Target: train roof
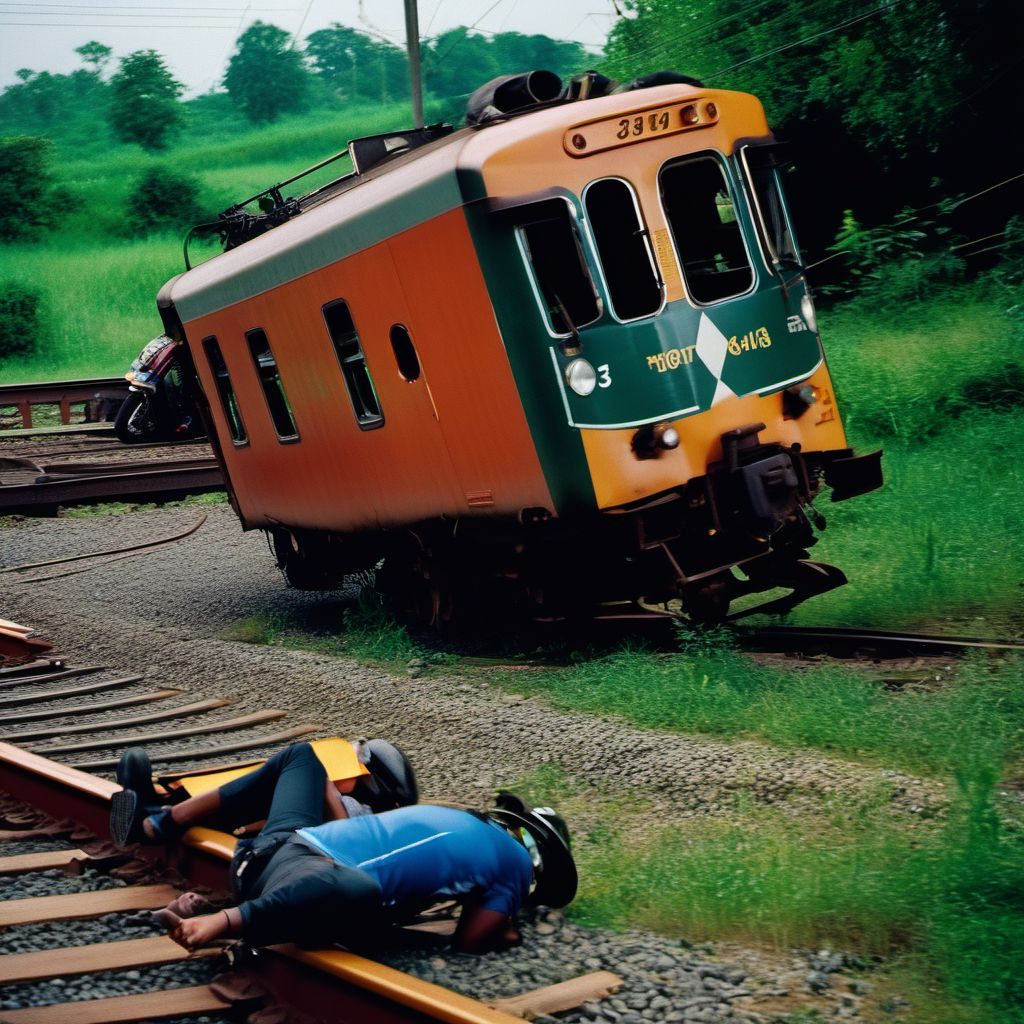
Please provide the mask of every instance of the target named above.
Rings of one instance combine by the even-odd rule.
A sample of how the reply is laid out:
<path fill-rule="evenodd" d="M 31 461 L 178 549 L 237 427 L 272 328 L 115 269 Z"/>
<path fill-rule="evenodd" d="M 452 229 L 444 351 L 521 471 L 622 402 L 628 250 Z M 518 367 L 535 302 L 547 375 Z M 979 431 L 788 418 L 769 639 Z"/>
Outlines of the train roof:
<path fill-rule="evenodd" d="M 567 129 L 621 113 L 708 95 L 741 97 L 761 107 L 755 97 L 679 84 L 672 84 L 548 107 L 477 127 L 463 128 L 359 174 L 350 175 L 319 191 L 302 212 L 284 223 L 175 277 L 162 288 L 158 301 L 162 305 L 173 304 L 184 323 L 245 300 L 328 265 L 447 212 L 487 196 L 483 174 L 486 162 L 512 149 L 553 138 L 558 139 L 557 157 L 563 157 L 561 138 Z"/>

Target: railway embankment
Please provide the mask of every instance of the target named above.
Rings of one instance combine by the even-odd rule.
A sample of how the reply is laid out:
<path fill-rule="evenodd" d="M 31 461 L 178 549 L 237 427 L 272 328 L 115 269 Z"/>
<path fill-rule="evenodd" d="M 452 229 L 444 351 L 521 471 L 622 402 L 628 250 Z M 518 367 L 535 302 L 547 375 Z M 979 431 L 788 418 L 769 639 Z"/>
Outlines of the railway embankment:
<path fill-rule="evenodd" d="M 189 696 L 234 695 L 237 715 L 279 706 L 320 725 L 323 734 L 382 735 L 399 743 L 415 761 L 426 795 L 480 805 L 496 787 L 525 784 L 536 796 L 558 802 L 573 823 L 585 886 L 575 909 L 537 918 L 518 951 L 476 959 L 453 956 L 442 948 L 398 950 L 392 961 L 403 970 L 486 999 L 604 968 L 627 978 L 621 994 L 569 1015 L 568 1021 L 657 1022 L 800 1019 L 797 1013 L 884 1020 L 921 998 L 888 973 L 892 958 L 873 959 L 888 940 L 856 942 L 840 921 L 808 928 L 791 914 L 793 902 L 826 919 L 831 885 L 839 913 L 852 893 L 838 884 L 839 873 L 857 866 L 839 855 L 824 874 L 790 872 L 788 888 L 772 892 L 784 857 L 799 859 L 798 847 L 842 846 L 844 829 L 906 836 L 908 852 L 940 836 L 951 795 L 948 780 L 807 748 L 643 727 L 616 715 L 557 708 L 543 696 L 510 692 L 479 673 L 460 674 L 455 663 L 411 675 L 320 650 L 224 639 L 250 621 L 286 621 L 316 649 L 327 625 L 341 626 L 352 595 L 316 595 L 287 590 L 266 556 L 262 535 L 243 535 L 226 505 L 5 522 L 0 537 L 4 565 L 38 561 L 174 534 L 208 513 L 204 526 L 181 542 L 71 576 L 6 587 L 3 615 L 35 626 L 78 663 L 101 664 L 116 675 L 139 674 L 138 688 L 181 687 Z M 719 885 L 722 914 L 673 918 L 694 872 L 703 887 Z M 740 889 L 761 871 L 765 890 L 761 903 Z M 103 733 L 101 715 L 97 735 L 111 740 L 96 756 L 117 752 L 117 732 Z M 898 843 L 869 851 L 882 858 L 899 854 Z M 47 992 L 26 990 L 26 1000 L 49 1000 Z M 831 931 L 847 944 L 814 941 Z M 32 933 L 9 935 L 32 948 Z M 155 745 L 156 761 L 175 744 Z M 722 870 L 717 881 L 706 874 L 716 863 Z M 661 885 L 661 910 L 650 898 Z"/>

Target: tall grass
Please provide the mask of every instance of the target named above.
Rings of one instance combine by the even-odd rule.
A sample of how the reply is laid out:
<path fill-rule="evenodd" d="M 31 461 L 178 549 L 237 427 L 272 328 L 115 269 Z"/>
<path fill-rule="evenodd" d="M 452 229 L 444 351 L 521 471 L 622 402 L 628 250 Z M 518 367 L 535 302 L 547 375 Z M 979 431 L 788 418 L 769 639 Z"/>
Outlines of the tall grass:
<path fill-rule="evenodd" d="M 951 775 L 982 758 L 988 761 L 1024 757 L 1024 660 L 1015 657 L 993 665 L 981 658 L 971 660 L 958 670 L 955 681 L 932 692 L 891 692 L 865 673 L 833 664 L 801 671 L 762 665 L 747 656 L 729 651 L 696 653 L 685 657 L 667 657 L 642 651 L 623 651 L 562 670 L 497 676 L 508 690 L 542 695 L 556 707 L 597 714 L 615 714 L 641 727 L 759 739 L 787 747 L 808 747 L 929 774 Z"/>
<path fill-rule="evenodd" d="M 567 912 L 581 922 L 597 927 L 646 928 L 690 941 L 730 939 L 780 948 L 840 949 L 858 956 L 865 967 L 884 957 L 878 982 L 911 999 L 911 1008 L 897 1019 L 918 1024 L 1021 1024 L 1024 1012 L 1024 833 L 1018 825 L 1001 822 L 995 808 L 995 780 L 1001 773 L 1000 751 L 988 746 L 960 770 L 949 815 L 942 822 L 906 819 L 891 812 L 888 793 L 880 789 L 855 801 L 847 795 L 828 798 L 816 812 L 795 817 L 784 809 L 757 806 L 743 793 L 737 794 L 728 818 L 691 817 L 669 828 L 654 821 L 641 792 L 615 793 L 589 790 L 548 764 L 513 787 L 536 804 L 552 804 L 576 824 L 572 848 L 580 873 L 580 892 Z"/>
<path fill-rule="evenodd" d="M 23 359 L 10 359 L 0 364 L 0 384 L 33 379 L 66 379 L 123 373 L 146 341 L 163 330 L 154 304 L 157 287 L 180 270 L 179 240 L 166 235 L 124 242 L 116 246 L 85 241 L 56 246 L 10 245 L 5 247 L 5 275 L 39 292 L 44 333 L 35 356 Z"/>

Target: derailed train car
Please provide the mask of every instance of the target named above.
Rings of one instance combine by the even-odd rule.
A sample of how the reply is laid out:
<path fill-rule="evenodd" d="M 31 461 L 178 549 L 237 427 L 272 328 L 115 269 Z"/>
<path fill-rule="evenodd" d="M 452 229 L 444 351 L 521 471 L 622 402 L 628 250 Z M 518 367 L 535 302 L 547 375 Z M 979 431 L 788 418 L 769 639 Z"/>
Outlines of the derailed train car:
<path fill-rule="evenodd" d="M 243 528 L 270 531 L 279 564 L 296 587 L 336 587 L 344 574 L 376 568 L 377 585 L 400 606 L 435 622 L 502 602 L 542 617 L 589 613 L 601 602 L 677 600 L 693 619 L 720 620 L 736 598 L 787 588 L 761 607 L 779 611 L 846 581 L 839 569 L 807 560 L 822 518 L 811 503 L 826 484 L 839 501 L 880 485 L 880 452 L 854 458 L 845 438 L 780 181 L 781 157 L 758 99 L 661 75 L 668 83 L 610 93 L 593 73 L 563 91 L 555 75 L 538 72 L 490 83 L 474 96 L 465 129 L 438 126 L 351 143 L 354 172 L 302 198 L 286 200 L 277 186 L 257 198 L 259 214 L 235 207 L 218 222 L 229 250 L 169 281 L 157 299 L 166 330 L 187 345 L 208 424 Z"/>

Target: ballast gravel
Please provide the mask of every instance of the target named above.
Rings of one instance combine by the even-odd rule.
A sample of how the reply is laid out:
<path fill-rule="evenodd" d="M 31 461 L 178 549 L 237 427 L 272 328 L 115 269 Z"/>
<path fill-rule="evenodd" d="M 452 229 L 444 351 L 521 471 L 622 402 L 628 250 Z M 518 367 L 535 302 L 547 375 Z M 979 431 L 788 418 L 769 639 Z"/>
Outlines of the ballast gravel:
<path fill-rule="evenodd" d="M 620 720 L 555 711 L 539 699 L 520 699 L 477 681 L 439 676 L 438 670 L 399 679 L 346 658 L 223 640 L 224 630 L 244 620 L 340 625 L 346 597 L 286 590 L 260 533 L 243 534 L 230 508 L 213 506 L 46 520 L 22 520 L 0 527 L 0 563 L 8 566 L 166 536 L 210 515 L 200 531 L 179 544 L 44 584 L 10 584 L 0 615 L 33 626 L 57 645 L 57 651 L 75 664 L 100 664 L 117 674 L 141 673 L 138 691 L 180 686 L 182 703 L 210 696 L 236 696 L 227 716 L 276 706 L 289 711 L 288 719 L 258 728 L 260 735 L 305 722 L 320 725 L 322 734 L 382 736 L 400 744 L 413 760 L 425 795 L 478 806 L 495 790 L 550 762 L 587 785 L 642 793 L 660 823 L 726 813 L 740 790 L 759 803 L 793 805 L 831 794 L 873 793 L 884 784 L 898 813 L 945 806 L 942 785 L 817 754 L 636 728 Z M 865 983 L 843 977 L 844 958 L 813 953 L 770 954 L 728 945 L 695 948 L 647 934 L 618 935 L 582 928 L 553 913 L 526 927 L 521 948 L 473 959 L 441 949 L 404 949 L 388 954 L 391 962 L 409 972 L 480 998 L 499 998 L 596 970 L 616 971 L 626 982 L 620 994 L 558 1018 L 619 1024 L 775 1020 L 804 1006 L 838 1018 L 859 1016 Z M 104 974 L 68 982 L 62 994 L 31 985 L 25 999 L 68 999 L 72 993 L 114 994 Z M 52 946 L 69 945 L 76 923 L 51 926 Z M 117 915 L 125 938 L 139 936 L 131 915 Z M 145 712 L 147 705 L 97 716 L 100 722 Z M 187 741 L 190 747 L 215 747 L 224 737 L 210 736 Z M 38 934 L 20 927 L 25 942 L 39 941 Z M 92 751 L 65 760 L 93 760 Z"/>

